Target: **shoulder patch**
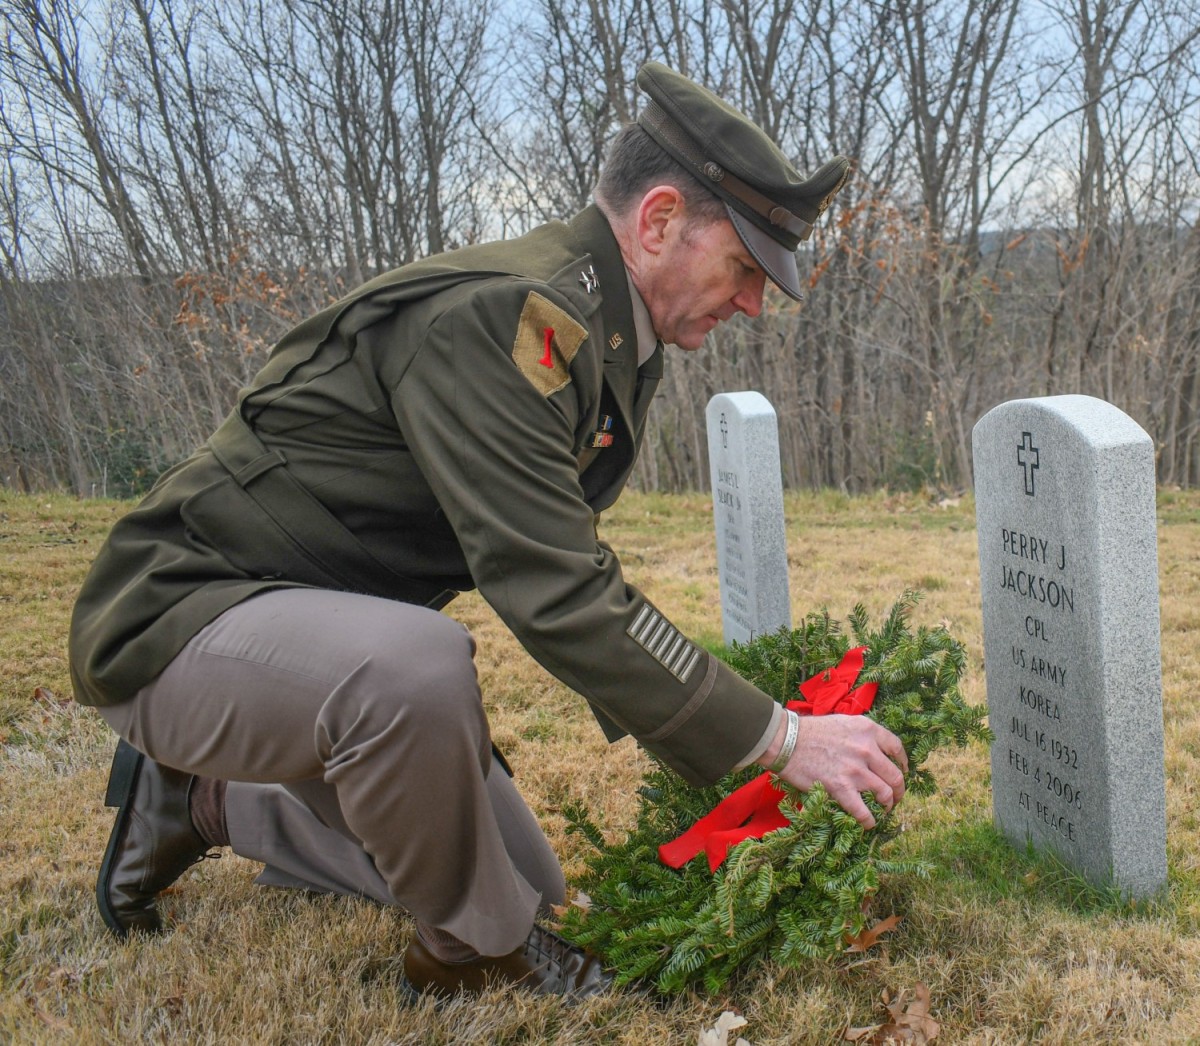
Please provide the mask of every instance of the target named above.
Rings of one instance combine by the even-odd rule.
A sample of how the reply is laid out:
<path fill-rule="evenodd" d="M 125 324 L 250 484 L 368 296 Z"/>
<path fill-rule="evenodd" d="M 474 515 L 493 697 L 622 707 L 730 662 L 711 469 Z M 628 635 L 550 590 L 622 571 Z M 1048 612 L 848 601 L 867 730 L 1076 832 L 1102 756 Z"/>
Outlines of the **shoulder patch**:
<path fill-rule="evenodd" d="M 530 292 L 521 313 L 512 352 L 513 360 L 521 371 L 544 396 L 549 396 L 571 382 L 569 367 L 580 347 L 589 335 L 587 329 L 564 310 L 537 292 Z"/>

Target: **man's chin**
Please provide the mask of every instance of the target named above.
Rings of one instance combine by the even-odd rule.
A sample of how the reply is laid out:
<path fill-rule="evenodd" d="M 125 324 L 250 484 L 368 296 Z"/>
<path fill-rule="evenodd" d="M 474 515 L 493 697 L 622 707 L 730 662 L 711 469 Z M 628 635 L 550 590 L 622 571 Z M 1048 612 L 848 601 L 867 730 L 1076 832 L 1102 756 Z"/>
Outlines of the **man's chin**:
<path fill-rule="evenodd" d="M 682 332 L 674 343 L 677 347 L 686 351 L 694 351 L 703 347 L 706 341 L 707 335 L 718 326 L 720 321 L 713 317 L 707 317 L 702 321 L 698 322 L 693 329 L 686 332 Z"/>

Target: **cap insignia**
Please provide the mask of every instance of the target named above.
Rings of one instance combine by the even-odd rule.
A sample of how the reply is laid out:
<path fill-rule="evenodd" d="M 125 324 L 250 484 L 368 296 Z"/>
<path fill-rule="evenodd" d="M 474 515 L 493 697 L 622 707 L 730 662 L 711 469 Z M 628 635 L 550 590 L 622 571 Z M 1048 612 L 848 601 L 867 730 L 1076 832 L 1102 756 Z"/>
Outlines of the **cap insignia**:
<path fill-rule="evenodd" d="M 725 171 L 720 165 L 712 161 L 709 161 L 704 164 L 703 173 L 711 180 L 715 182 L 721 182 L 725 176 Z"/>
<path fill-rule="evenodd" d="M 828 207 L 833 199 L 841 190 L 845 185 L 849 177 L 850 171 L 849 163 L 847 164 L 843 171 L 842 175 L 838 182 L 824 198 L 820 202 L 817 208 L 817 215 L 820 216 Z"/>
<path fill-rule="evenodd" d="M 585 269 L 580 271 L 579 280 L 587 293 L 591 294 L 599 289 L 599 280 L 594 270 L 594 266 L 590 265 Z"/>

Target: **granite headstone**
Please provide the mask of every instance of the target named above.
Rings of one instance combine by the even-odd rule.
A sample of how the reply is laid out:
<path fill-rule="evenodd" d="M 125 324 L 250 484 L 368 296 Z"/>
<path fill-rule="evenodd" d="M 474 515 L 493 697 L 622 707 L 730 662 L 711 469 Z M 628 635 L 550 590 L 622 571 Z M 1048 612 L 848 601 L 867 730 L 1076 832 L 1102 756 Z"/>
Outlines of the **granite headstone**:
<path fill-rule="evenodd" d="M 753 637 L 791 625 L 781 474 L 776 411 L 762 394 L 748 391 L 716 394 L 707 405 L 706 415 L 724 642 L 748 642 Z"/>
<path fill-rule="evenodd" d="M 992 785 L 995 822 L 1014 845 L 1053 851 L 1063 862 L 1094 883 L 1116 885 L 1126 896 L 1147 897 L 1166 883 L 1165 789 L 1157 557 L 1154 448 L 1151 439 L 1132 419 L 1107 402 L 1087 396 L 1067 395 L 1007 402 L 993 409 L 974 426 L 973 443 L 989 724 L 996 738 L 992 747 Z"/>

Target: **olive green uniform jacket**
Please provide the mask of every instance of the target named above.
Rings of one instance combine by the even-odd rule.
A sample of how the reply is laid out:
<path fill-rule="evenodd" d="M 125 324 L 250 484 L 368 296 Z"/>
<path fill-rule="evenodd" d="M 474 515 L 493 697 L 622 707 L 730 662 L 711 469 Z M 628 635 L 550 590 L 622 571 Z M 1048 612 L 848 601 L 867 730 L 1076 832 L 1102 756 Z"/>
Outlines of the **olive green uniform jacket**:
<path fill-rule="evenodd" d="M 593 206 L 567 224 L 550 223 L 519 239 L 453 251 L 382 275 L 285 335 L 229 417 L 201 450 L 163 476 L 144 501 L 116 525 L 83 585 L 71 626 L 71 665 L 77 700 L 99 706 L 127 700 L 163 669 L 195 633 L 231 605 L 267 589 L 307 586 L 352 591 L 440 607 L 456 592 L 476 587 L 533 657 L 587 700 L 611 740 L 629 733 L 694 785 L 715 781 L 757 745 L 771 717 L 773 702 L 683 635 L 623 577 L 616 555 L 596 537 L 595 516 L 615 501 L 632 468 L 662 365 L 662 347 L 640 369 L 626 273 L 611 228 Z"/>

